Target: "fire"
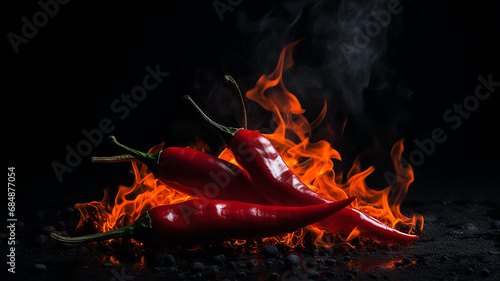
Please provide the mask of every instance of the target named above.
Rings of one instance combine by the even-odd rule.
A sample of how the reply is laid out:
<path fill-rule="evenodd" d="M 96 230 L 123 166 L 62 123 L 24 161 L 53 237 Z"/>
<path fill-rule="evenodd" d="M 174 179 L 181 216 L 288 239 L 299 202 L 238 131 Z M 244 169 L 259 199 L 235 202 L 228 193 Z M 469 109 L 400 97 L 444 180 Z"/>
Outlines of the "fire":
<path fill-rule="evenodd" d="M 345 180 L 341 174 L 336 174 L 333 160 L 342 161 L 341 154 L 326 141 L 311 142 L 311 131 L 323 121 L 326 113 L 326 104 L 316 120 L 310 122 L 302 115 L 305 111 L 296 97 L 285 88 L 282 72 L 293 66 L 292 51 L 299 41 L 286 45 L 281 53 L 275 70 L 270 75 L 262 75 L 253 89 L 247 91 L 246 97 L 256 102 L 266 110 L 272 112 L 276 126 L 275 132 L 265 135 L 273 144 L 289 167 L 310 188 L 327 199 L 340 200 L 356 194 L 357 198 L 352 204 L 353 207 L 359 209 L 391 226 L 410 233 L 423 228 L 423 217 L 419 215 L 407 217 L 401 213 L 400 207 L 408 191 L 408 187 L 413 181 L 413 172 L 411 166 L 404 166 L 401 161 L 403 150 L 403 139 L 397 142 L 390 153 L 398 180 L 393 189 L 389 186 L 382 190 L 374 190 L 367 186 L 365 180 L 374 170 L 374 166 L 363 170 L 359 159 L 356 159 Z M 132 162 L 132 171 L 136 179 L 132 186 L 120 186 L 113 200 L 106 191 L 103 200 L 80 204 L 74 206 L 82 213 L 78 228 L 90 225 L 98 232 L 106 231 L 128 225 L 134 221 L 143 213 L 156 206 L 183 202 L 193 198 L 180 192 L 158 181 L 143 163 Z M 309 226 L 296 232 L 264 239 L 264 243 L 281 243 L 293 247 L 300 245 L 305 246 L 311 244 L 331 247 L 337 235 L 313 226 Z M 237 164 L 231 153 L 226 149 L 220 153 L 219 158 Z M 355 228 L 349 236 L 340 238 L 348 242 L 359 235 Z M 204 151 L 209 147 L 200 140 L 193 148 Z M 150 149 L 150 153 L 158 152 L 164 144 L 160 144 Z M 233 246 L 240 245 L 245 242 L 240 240 L 228 244 Z"/>

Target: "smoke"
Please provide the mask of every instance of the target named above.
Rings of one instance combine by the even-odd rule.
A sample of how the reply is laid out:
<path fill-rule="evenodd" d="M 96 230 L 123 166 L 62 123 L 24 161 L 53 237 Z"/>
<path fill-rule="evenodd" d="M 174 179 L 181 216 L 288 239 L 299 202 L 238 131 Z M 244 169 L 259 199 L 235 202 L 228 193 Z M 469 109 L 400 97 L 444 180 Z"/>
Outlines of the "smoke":
<path fill-rule="evenodd" d="M 402 19 L 401 14 L 405 6 L 397 0 L 341 0 L 337 1 L 325 0 L 297 0 L 274 3 L 267 13 L 260 15 L 252 14 L 250 10 L 241 9 L 236 12 L 236 28 L 247 38 L 252 70 L 258 74 L 268 74 L 274 69 L 279 53 L 285 45 L 301 38 L 306 38 L 298 44 L 293 53 L 295 65 L 284 73 L 285 85 L 300 101 L 307 112 L 319 112 L 326 99 L 328 106 L 326 123 L 330 126 L 316 132 L 319 138 L 324 138 L 335 144 L 336 148 L 353 152 L 349 155 L 343 154 L 344 161 L 352 161 L 359 153 L 376 150 L 384 155 L 388 155 L 393 144 L 407 134 L 412 120 L 411 112 L 408 108 L 413 96 L 391 65 L 388 59 L 389 41 L 400 36 L 402 28 Z M 379 159 L 371 159 L 373 165 L 390 167 L 391 163 L 374 163 Z M 336 133 L 333 137 L 329 130 Z M 260 121 L 265 127 L 266 121 Z"/>
<path fill-rule="evenodd" d="M 350 114 L 356 115 L 364 112 L 366 90 L 369 85 L 382 92 L 389 86 L 389 77 L 390 73 L 382 59 L 387 51 L 387 36 L 390 23 L 401 10 L 391 6 L 394 1 L 388 0 L 365 1 L 359 0 L 343 0 L 339 1 L 323 0 L 312 1 L 300 0 L 298 1 L 283 1 L 276 5 L 267 13 L 260 17 L 256 17 L 243 10 L 239 10 L 236 21 L 236 26 L 241 33 L 253 37 L 257 43 L 253 45 L 255 57 L 254 64 L 261 64 L 257 66 L 269 70 L 269 62 L 275 63 L 277 55 L 283 46 L 302 37 L 306 37 L 306 43 L 308 61 L 294 67 L 294 74 L 290 81 L 292 86 L 297 88 L 296 95 L 306 95 L 310 98 L 314 95 L 329 99 L 334 98 L 342 103 L 343 110 Z M 374 82 L 373 72 L 378 72 Z M 316 85 L 311 90 L 311 85 Z"/>

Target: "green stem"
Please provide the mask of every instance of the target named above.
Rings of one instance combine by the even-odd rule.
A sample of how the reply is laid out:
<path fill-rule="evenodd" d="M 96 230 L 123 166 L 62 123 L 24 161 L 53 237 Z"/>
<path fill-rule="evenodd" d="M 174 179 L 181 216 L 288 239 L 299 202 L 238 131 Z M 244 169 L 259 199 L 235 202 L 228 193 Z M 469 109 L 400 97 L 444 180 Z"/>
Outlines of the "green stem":
<path fill-rule="evenodd" d="M 157 175 L 161 151 L 155 154 L 151 154 L 139 151 L 132 148 L 130 148 L 120 143 L 116 140 L 116 137 L 111 135 L 109 138 L 111 142 L 117 146 L 124 151 L 129 153 L 132 156 L 136 158 L 145 164 L 151 171 L 154 175 L 156 177 Z"/>
<path fill-rule="evenodd" d="M 125 155 L 109 156 L 99 157 L 93 156 L 91 157 L 91 161 L 94 163 L 113 163 L 131 161 L 141 161 L 135 157 L 129 154 L 123 154 Z"/>
<path fill-rule="evenodd" d="M 197 105 L 191 98 L 189 95 L 185 95 L 184 98 L 187 99 L 190 103 L 201 116 L 217 133 L 223 140 L 226 144 L 228 144 L 231 138 L 234 137 L 235 133 L 242 128 L 236 128 L 232 127 L 224 126 L 214 121 L 207 116 Z"/>
<path fill-rule="evenodd" d="M 147 212 L 142 215 L 133 223 L 127 226 L 109 231 L 100 233 L 81 236 L 75 237 L 70 237 L 62 236 L 56 233 L 51 233 L 51 237 L 55 240 L 61 242 L 74 244 L 78 244 L 112 239 L 117 238 L 132 238 L 140 240 L 144 240 L 150 233 L 152 229 L 151 218 Z"/>
<path fill-rule="evenodd" d="M 234 89 L 238 96 L 241 114 L 242 123 L 242 127 L 245 129 L 247 129 L 247 117 L 246 110 L 244 102 L 243 96 L 239 87 L 237 83 L 231 76 L 227 75 L 225 75 L 225 79 L 226 83 L 231 83 Z"/>

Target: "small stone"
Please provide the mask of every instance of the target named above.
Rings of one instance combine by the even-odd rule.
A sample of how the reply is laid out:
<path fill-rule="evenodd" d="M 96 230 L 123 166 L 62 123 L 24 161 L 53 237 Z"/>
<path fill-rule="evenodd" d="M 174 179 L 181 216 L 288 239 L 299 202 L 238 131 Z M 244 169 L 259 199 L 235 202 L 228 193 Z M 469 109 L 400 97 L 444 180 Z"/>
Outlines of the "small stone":
<path fill-rule="evenodd" d="M 447 256 L 442 256 L 440 259 L 441 262 L 447 262 L 451 259 Z"/>
<path fill-rule="evenodd" d="M 165 256 L 164 254 L 163 260 L 163 264 L 166 266 L 175 266 L 177 263 L 175 259 L 175 257 L 170 254 L 166 254 Z"/>
<path fill-rule="evenodd" d="M 368 276 L 370 279 L 378 279 L 378 276 L 377 275 L 373 273 L 369 273 Z"/>
<path fill-rule="evenodd" d="M 45 272 L 46 270 L 46 266 L 43 264 L 34 264 L 33 269 L 37 272 Z"/>
<path fill-rule="evenodd" d="M 266 260 L 265 263 L 266 266 L 269 267 L 273 267 L 274 266 L 274 262 L 271 260 Z"/>
<path fill-rule="evenodd" d="M 481 275 L 479 276 L 486 277 L 490 275 L 490 271 L 486 268 L 482 268 L 484 269 L 481 269 L 479 273 Z"/>
<path fill-rule="evenodd" d="M 106 267 L 104 268 L 110 267 L 108 268 L 115 267 L 115 264 L 114 264 L 110 262 L 104 262 L 106 263 L 102 263 L 101 266 L 102 267 Z"/>
<path fill-rule="evenodd" d="M 62 220 L 58 220 L 55 224 L 56 229 L 61 230 L 65 230 L 65 222 Z"/>
<path fill-rule="evenodd" d="M 323 274 L 325 275 L 329 278 L 332 278 L 333 279 L 337 277 L 337 273 L 333 271 L 327 271 Z"/>
<path fill-rule="evenodd" d="M 334 266 L 336 264 L 336 260 L 333 258 L 329 258 L 325 261 L 326 263 L 326 264 L 330 266 Z"/>
<path fill-rule="evenodd" d="M 500 220 L 495 220 L 492 225 L 492 228 L 495 229 L 500 229 Z"/>
<path fill-rule="evenodd" d="M 348 271 L 353 275 L 354 276 L 360 275 L 359 274 L 359 270 L 357 269 L 353 269 Z"/>
<path fill-rule="evenodd" d="M 319 249 L 315 248 L 312 253 L 313 257 L 318 257 L 320 253 L 319 254 Z"/>
<path fill-rule="evenodd" d="M 34 236 L 34 241 L 36 245 L 40 246 L 44 244 L 48 239 L 49 238 L 45 235 L 41 234 Z"/>
<path fill-rule="evenodd" d="M 45 226 L 44 228 L 43 226 L 41 230 L 45 233 L 51 233 L 56 231 L 55 227 L 53 226 Z"/>
<path fill-rule="evenodd" d="M 205 272 L 202 275 L 203 277 L 208 278 L 216 278 L 220 271 L 218 266 L 216 265 L 212 265 L 207 267 Z"/>
<path fill-rule="evenodd" d="M 245 277 L 246 276 L 246 272 L 244 271 L 239 271 L 239 273 L 238 271 L 236 275 L 239 277 Z"/>
<path fill-rule="evenodd" d="M 292 255 L 294 254 L 287 256 L 284 261 L 286 267 L 288 268 L 292 268 L 300 264 L 300 258 L 296 255 Z"/>
<path fill-rule="evenodd" d="M 333 248 L 331 247 L 326 248 L 324 249 L 326 254 L 331 255 L 333 254 Z"/>
<path fill-rule="evenodd" d="M 256 264 L 255 260 L 251 259 L 247 261 L 246 262 L 245 264 L 247 268 L 253 268 Z"/>
<path fill-rule="evenodd" d="M 351 256 L 347 255 L 345 256 L 344 257 L 344 261 L 346 262 L 350 262 L 351 260 Z"/>
<path fill-rule="evenodd" d="M 316 271 L 310 271 L 308 275 L 308 278 L 315 280 L 320 278 L 320 273 Z"/>
<path fill-rule="evenodd" d="M 225 255 L 224 254 L 220 254 L 215 256 L 214 255 L 213 259 L 212 259 L 215 264 L 219 265 L 223 263 L 224 263 L 225 259 Z"/>
<path fill-rule="evenodd" d="M 274 245 L 269 245 L 265 247 L 264 248 L 262 252 L 264 256 L 269 257 L 274 257 L 278 255 L 278 248 Z"/>
<path fill-rule="evenodd" d="M 465 274 L 469 275 L 473 274 L 474 271 L 473 268 L 468 267 L 467 269 L 466 267 Z"/>
<path fill-rule="evenodd" d="M 462 226 L 462 228 L 465 232 L 466 233 L 470 234 L 474 233 L 478 231 L 478 228 L 474 225 L 471 223 L 466 223 L 466 224 Z"/>
<path fill-rule="evenodd" d="M 201 262 L 194 262 L 191 267 L 191 271 L 194 273 L 198 273 L 203 271 L 205 267 L 204 266 Z"/>
<path fill-rule="evenodd" d="M 274 273 L 271 273 L 270 280 L 272 281 L 276 281 L 280 279 L 280 274 L 276 272 L 272 272 Z"/>
<path fill-rule="evenodd" d="M 236 269 L 238 267 L 236 263 L 233 261 L 232 261 L 228 263 L 227 266 L 229 269 Z"/>

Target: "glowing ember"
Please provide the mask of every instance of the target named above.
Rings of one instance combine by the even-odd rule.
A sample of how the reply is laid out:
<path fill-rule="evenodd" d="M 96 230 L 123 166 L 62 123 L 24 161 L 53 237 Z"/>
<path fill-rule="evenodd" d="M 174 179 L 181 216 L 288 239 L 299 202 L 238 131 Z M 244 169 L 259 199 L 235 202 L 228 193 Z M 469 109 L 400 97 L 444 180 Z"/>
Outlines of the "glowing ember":
<path fill-rule="evenodd" d="M 305 111 L 296 97 L 286 89 L 282 77 L 283 71 L 293 65 L 292 52 L 298 41 L 287 45 L 281 53 L 276 69 L 270 75 L 262 75 L 254 87 L 246 93 L 247 98 L 251 99 L 272 113 L 277 126 L 273 134 L 264 134 L 273 144 L 292 171 L 313 190 L 324 197 L 334 200 L 344 199 L 355 194 L 357 198 L 351 205 L 395 228 L 405 229 L 411 234 L 417 226 L 421 231 L 423 227 L 423 216 L 415 215 L 411 218 L 404 216 L 399 209 L 408 191 L 408 187 L 413 180 L 413 172 L 410 166 L 404 167 L 400 161 L 403 150 L 403 140 L 398 141 L 394 146 L 391 154 L 398 180 L 392 192 L 390 186 L 382 190 L 374 190 L 368 187 L 364 179 L 374 171 L 373 167 L 362 170 L 359 158 L 355 161 L 347 176 L 347 180 L 342 183 L 342 176 L 335 173 L 332 159 L 341 160 L 340 154 L 327 141 L 310 142 L 311 130 L 323 121 L 326 113 L 326 104 L 317 119 L 310 123 L 303 115 Z M 177 191 L 155 179 L 143 163 L 132 162 L 132 171 L 135 176 L 135 182 L 131 187 L 121 185 L 113 201 L 107 191 L 101 201 L 78 204 L 74 206 L 82 213 L 78 228 L 91 225 L 96 233 L 118 228 L 132 223 L 143 213 L 156 206 L 182 202 L 194 198 Z M 290 247 L 311 245 L 331 246 L 337 234 L 322 230 L 314 226 L 309 226 L 296 232 L 264 239 L 264 243 L 282 243 Z M 237 164 L 231 153 L 226 149 L 218 157 Z M 191 148 L 203 151 L 209 146 L 201 141 Z M 348 237 L 340 237 L 348 242 L 359 235 L 355 228 Z M 152 148 L 149 152 L 154 153 L 162 149 L 163 143 Z M 238 240 L 227 243 L 232 246 L 240 245 L 246 241 Z"/>

